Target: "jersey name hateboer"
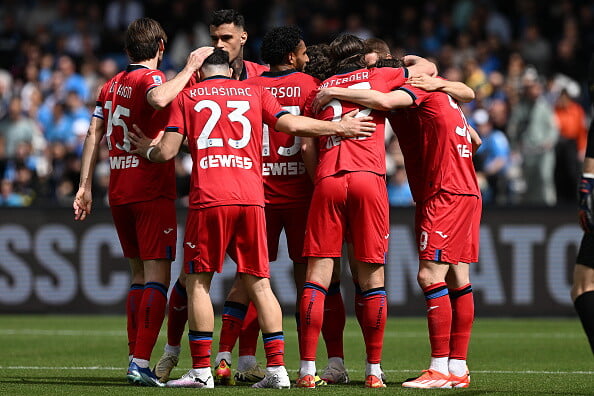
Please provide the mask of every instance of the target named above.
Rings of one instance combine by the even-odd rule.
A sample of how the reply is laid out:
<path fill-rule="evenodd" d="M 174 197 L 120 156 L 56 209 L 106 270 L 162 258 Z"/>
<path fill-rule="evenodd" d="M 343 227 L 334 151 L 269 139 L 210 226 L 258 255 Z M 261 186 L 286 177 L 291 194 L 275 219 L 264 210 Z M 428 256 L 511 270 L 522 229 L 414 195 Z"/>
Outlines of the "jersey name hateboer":
<path fill-rule="evenodd" d="M 384 130 L 386 113 L 369 109 L 353 103 L 334 99 L 327 104 L 318 114 L 313 114 L 311 107 L 311 97 L 306 106 L 305 114 L 322 120 L 339 121 L 343 115 L 355 109 L 360 109 L 356 117 L 367 116 L 372 116 L 377 126 L 375 131 L 370 137 L 344 138 L 337 136 L 324 136 L 319 138 L 319 161 L 316 173 L 316 182 L 322 178 L 342 172 L 365 171 L 372 172 L 382 176 L 386 174 L 385 161 L 385 153 Z M 380 68 L 347 70 L 322 82 L 321 87 L 337 87 L 355 89 L 373 89 L 383 92 L 388 92 L 404 84 L 408 74 L 406 69 Z"/>

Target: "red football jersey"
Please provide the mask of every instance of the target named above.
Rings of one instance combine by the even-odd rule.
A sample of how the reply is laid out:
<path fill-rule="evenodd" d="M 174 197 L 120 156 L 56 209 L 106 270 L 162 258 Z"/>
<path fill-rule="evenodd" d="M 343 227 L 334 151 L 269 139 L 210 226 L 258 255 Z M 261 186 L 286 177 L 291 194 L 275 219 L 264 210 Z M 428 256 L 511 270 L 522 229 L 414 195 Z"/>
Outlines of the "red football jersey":
<path fill-rule="evenodd" d="M 317 114 L 313 115 L 308 101 L 305 114 L 323 120 L 339 121 L 344 114 L 356 109 L 360 110 L 357 116 L 373 116 L 373 122 L 377 123 L 376 131 L 369 137 L 349 138 L 345 139 L 338 136 L 319 137 L 319 160 L 316 172 L 316 180 L 342 172 L 367 171 L 382 175 L 386 174 L 384 132 L 386 113 L 369 109 L 350 102 L 336 100 L 332 100 Z M 372 89 L 384 92 L 388 92 L 404 84 L 407 77 L 407 70 L 403 68 L 373 68 L 353 70 L 333 76 L 323 82 L 320 87 L 337 87 L 357 89 Z"/>
<path fill-rule="evenodd" d="M 264 124 L 263 131 L 263 173 L 266 204 L 284 205 L 301 204 L 310 200 L 313 187 L 311 179 L 307 173 L 301 154 L 301 139 L 282 132 L 278 132 Z M 320 81 L 315 78 L 293 69 L 279 72 L 264 72 L 261 76 L 250 78 L 245 82 L 265 87 L 278 101 L 285 110 L 294 115 L 302 115 L 306 100 L 309 96 L 318 86 Z"/>
<path fill-rule="evenodd" d="M 457 103 L 447 94 L 440 92 L 428 92 L 405 84 L 401 89 L 413 96 L 414 104 L 408 108 L 395 110 L 390 114 L 389 119 L 398 137 L 402 150 L 411 191 L 416 202 L 423 202 L 441 189 L 454 194 L 463 194 L 480 195 L 476 176 L 472 160 L 472 145 L 467 122 Z"/>
<path fill-rule="evenodd" d="M 198 84 L 181 92 L 171 106 L 166 132 L 177 132 L 186 135 L 193 161 L 190 195 L 190 207 L 196 209 L 224 205 L 255 205 L 264 206 L 264 196 L 262 176 L 262 123 L 274 126 L 279 116 L 287 113 L 265 88 L 220 76 L 216 76 L 204 80 Z"/>
<path fill-rule="evenodd" d="M 244 80 L 249 78 L 256 77 L 260 75 L 264 72 L 269 71 L 269 67 L 268 66 L 244 60 L 244 67 L 240 76 L 240 80 Z"/>
<path fill-rule="evenodd" d="M 269 71 L 269 67 L 265 65 L 260 65 L 260 64 L 244 60 L 244 66 L 241 74 L 239 80 L 243 80 L 261 75 L 264 72 Z M 199 82 L 196 73 L 194 73 L 186 85 L 186 89 L 187 88 L 191 87 Z"/>
<path fill-rule="evenodd" d="M 98 97 L 94 116 L 102 118 L 104 123 L 111 170 L 109 188 L 109 205 L 119 205 L 150 200 L 160 197 L 175 199 L 175 178 L 173 161 L 162 163 L 154 163 L 134 154 L 130 154 L 131 145 L 128 135 L 134 123 L 149 137 L 154 138 L 165 128 L 166 112 L 155 110 L 146 100 L 147 91 L 165 82 L 165 76 L 161 71 L 147 68 L 140 65 L 129 65 L 127 69 L 117 74 L 103 86 Z"/>

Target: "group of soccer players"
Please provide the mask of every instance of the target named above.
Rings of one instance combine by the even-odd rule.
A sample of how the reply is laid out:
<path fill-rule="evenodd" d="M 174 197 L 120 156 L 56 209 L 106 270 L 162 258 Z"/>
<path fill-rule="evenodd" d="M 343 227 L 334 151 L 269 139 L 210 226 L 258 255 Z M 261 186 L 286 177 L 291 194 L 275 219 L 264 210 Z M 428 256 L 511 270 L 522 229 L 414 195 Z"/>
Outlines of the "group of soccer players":
<path fill-rule="evenodd" d="M 388 203 L 385 182 L 385 129 L 387 116 L 399 139 L 417 208 L 416 229 L 420 260 L 418 281 L 425 294 L 432 354 L 429 369 L 402 384 L 406 387 L 423 388 L 469 387 L 470 380 L 466 357 L 474 313 L 468 266 L 477 260 L 481 200 L 472 164 L 472 153 L 479 141 L 454 100 L 472 100 L 474 93 L 465 85 L 427 76 L 436 72 L 434 65 L 422 58 L 406 57 L 407 66 L 387 59 L 390 50 L 376 51 L 379 42 L 365 43 L 350 34 L 337 38 L 314 59 L 295 27 L 279 27 L 265 34 L 261 54 L 269 68 L 243 60 L 243 47 L 247 39 L 243 17 L 232 9 L 214 12 L 210 28 L 213 46 L 192 51 L 184 69 L 168 83 L 158 68 L 167 39 L 158 22 L 144 17 L 132 23 L 126 34 L 126 51 L 132 64 L 103 86 L 85 143 L 80 186 L 74 202 L 75 218 L 82 220 L 91 212 L 91 182 L 100 140 L 105 135 L 113 164 L 110 182 L 110 207 L 125 256 L 130 259 L 132 283 L 127 302 L 130 365 L 126 376 L 130 382 L 153 386 L 208 388 L 237 381 L 253 381 L 256 388 L 289 388 L 291 383 L 285 367 L 281 309 L 269 283 L 269 261 L 275 261 L 281 231 L 285 229 L 298 297 L 296 304 L 300 358 L 297 387 L 312 388 L 328 383 L 348 383 L 342 340 L 346 315 L 336 268 L 346 242 L 356 292 L 356 312 L 366 346 L 365 387 L 385 388 L 385 378 L 380 365 L 388 304 L 384 284 L 384 268 L 389 236 Z M 184 268 L 171 293 L 168 314 L 168 339 L 165 351 L 153 371 L 148 364 L 164 317 L 171 260 L 175 257 L 176 226 L 172 159 L 186 142 L 193 160 L 190 200 L 184 243 Z M 237 264 L 237 277 L 224 305 L 222 327 L 213 377 L 211 366 L 214 314 L 208 290 L 214 273 L 221 271 L 225 253 Z M 180 353 L 180 341 L 187 319 L 192 368 L 179 379 L 167 381 Z M 319 333 L 327 340 L 328 364 L 318 377 L 315 361 Z M 266 355 L 266 370 L 259 369 L 254 354 L 260 329 Z M 239 337 L 239 356 L 235 378 L 231 372 L 231 352 Z M 302 72 L 309 69 L 316 78 Z"/>

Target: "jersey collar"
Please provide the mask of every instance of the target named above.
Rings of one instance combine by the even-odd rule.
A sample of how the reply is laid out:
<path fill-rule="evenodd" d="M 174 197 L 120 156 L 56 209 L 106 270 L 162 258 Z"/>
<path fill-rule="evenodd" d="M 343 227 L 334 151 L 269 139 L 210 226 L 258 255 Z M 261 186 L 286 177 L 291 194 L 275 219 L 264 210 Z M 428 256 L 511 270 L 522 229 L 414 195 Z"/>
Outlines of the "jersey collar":
<path fill-rule="evenodd" d="M 202 81 L 210 80 L 215 79 L 225 79 L 230 80 L 231 78 L 226 76 L 220 75 L 216 75 L 206 78 L 205 77 Z"/>
<path fill-rule="evenodd" d="M 140 64 L 129 64 L 126 69 L 126 72 L 129 72 L 140 69 L 149 69 L 148 67 Z"/>
<path fill-rule="evenodd" d="M 294 68 L 290 69 L 274 72 L 272 71 L 267 71 L 262 73 L 261 76 L 264 77 L 279 77 L 288 75 L 299 72 L 295 69 Z"/>

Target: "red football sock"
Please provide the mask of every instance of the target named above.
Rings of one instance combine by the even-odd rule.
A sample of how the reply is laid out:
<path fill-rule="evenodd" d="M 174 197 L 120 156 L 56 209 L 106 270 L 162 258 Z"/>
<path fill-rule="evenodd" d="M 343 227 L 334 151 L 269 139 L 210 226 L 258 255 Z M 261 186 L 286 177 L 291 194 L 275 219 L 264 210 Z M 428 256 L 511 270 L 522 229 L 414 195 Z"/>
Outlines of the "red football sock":
<path fill-rule="evenodd" d="M 278 366 L 284 366 L 284 336 L 282 331 L 278 332 L 272 333 L 267 333 L 262 335 L 267 362 L 267 367 Z"/>
<path fill-rule="evenodd" d="M 189 347 L 192 359 L 192 369 L 210 367 L 210 360 L 213 332 L 205 332 L 189 330 L 188 336 L 189 338 Z"/>
<path fill-rule="evenodd" d="M 143 294 L 139 309 L 138 320 L 138 330 L 136 344 L 134 351 L 134 358 L 149 360 L 153 349 L 156 342 L 165 316 L 165 312 L 167 301 L 167 288 L 163 284 L 156 282 L 146 282 Z"/>
<path fill-rule="evenodd" d="M 355 312 L 357 320 L 365 338 L 364 328 L 362 320 L 363 305 L 364 305 L 362 301 L 362 292 L 358 282 L 354 280 L 355 292 L 355 296 L 354 300 L 355 306 Z"/>
<path fill-rule="evenodd" d="M 330 285 L 325 301 L 323 322 L 321 331 L 326 345 L 327 353 L 328 358 L 333 357 L 339 357 L 344 359 L 343 336 L 346 320 L 346 316 L 344 304 L 341 293 L 340 286 L 340 282 L 335 282 Z"/>
<path fill-rule="evenodd" d="M 300 348 L 300 359 L 303 360 L 315 361 L 318 341 L 323 322 L 325 297 L 328 292 L 324 287 L 316 283 L 310 282 L 306 282 L 304 287 L 300 305 L 300 340 L 299 344 Z"/>
<path fill-rule="evenodd" d="M 140 284 L 132 284 L 127 295 L 126 305 L 127 325 L 128 344 L 129 350 L 129 355 L 133 355 L 135 346 L 138 329 L 138 311 L 144 290 L 144 286 Z"/>
<path fill-rule="evenodd" d="M 381 363 L 381 358 L 386 320 L 387 320 L 387 300 L 384 286 L 379 288 L 375 288 L 362 292 L 361 299 L 363 306 L 361 317 L 363 325 L 362 327 L 366 346 L 367 362 L 373 364 L 377 364 Z"/>
<path fill-rule="evenodd" d="M 452 309 L 447 287 L 443 281 L 429 286 L 423 289 L 426 301 L 427 311 L 427 317 L 432 357 L 449 357 L 449 352 L 450 334 L 452 322 Z"/>
<path fill-rule="evenodd" d="M 222 325 L 220 333 L 219 348 L 219 352 L 231 352 L 233 349 L 240 334 L 244 318 L 248 307 L 243 304 L 231 301 L 226 301 L 223 308 Z"/>
<path fill-rule="evenodd" d="M 452 321 L 450 341 L 450 359 L 466 360 L 474 317 L 474 302 L 471 284 L 467 284 L 459 288 L 450 290 L 449 293 L 452 309 Z"/>
<path fill-rule="evenodd" d="M 168 312 L 167 335 L 167 343 L 172 346 L 179 346 L 183 335 L 186 323 L 188 319 L 187 302 L 187 295 L 185 287 L 177 280 L 171 292 L 169 301 Z"/>
<path fill-rule="evenodd" d="M 250 301 L 243 323 L 239 337 L 239 356 L 243 356 L 248 355 L 255 356 L 257 347 L 258 336 L 260 331 L 260 327 L 258 321 L 257 311 L 255 305 Z"/>

